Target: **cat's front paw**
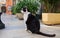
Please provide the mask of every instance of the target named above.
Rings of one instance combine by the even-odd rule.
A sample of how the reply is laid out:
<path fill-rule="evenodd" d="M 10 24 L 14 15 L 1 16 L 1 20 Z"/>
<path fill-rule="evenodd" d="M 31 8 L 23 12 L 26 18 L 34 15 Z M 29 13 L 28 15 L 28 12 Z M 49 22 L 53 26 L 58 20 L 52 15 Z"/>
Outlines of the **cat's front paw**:
<path fill-rule="evenodd" d="M 24 29 L 29 33 L 30 33 L 32 32 L 28 29 Z"/>

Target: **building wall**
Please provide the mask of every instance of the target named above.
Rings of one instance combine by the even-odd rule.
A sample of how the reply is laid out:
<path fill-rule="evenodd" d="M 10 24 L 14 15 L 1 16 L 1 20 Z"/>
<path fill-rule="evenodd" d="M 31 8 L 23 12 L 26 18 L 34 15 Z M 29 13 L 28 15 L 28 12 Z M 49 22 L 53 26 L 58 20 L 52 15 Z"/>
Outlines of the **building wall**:
<path fill-rule="evenodd" d="M 13 5 L 12 0 L 6 0 L 6 13 L 8 14 L 12 14 L 12 12 L 8 9 Z"/>
<path fill-rule="evenodd" d="M 14 4 L 15 2 L 15 4 L 19 1 L 17 0 L 0 0 L 0 11 L 1 13 L 1 8 L 2 4 L 6 4 L 6 13 L 8 14 L 12 14 L 12 13 L 11 10 L 10 12 L 8 8 L 12 7 Z"/>
<path fill-rule="evenodd" d="M 19 0 L 6 0 L 6 13 L 8 14 L 12 14 L 11 10 L 10 12 L 8 8 L 8 7 L 12 7 L 14 4 L 15 6 L 18 1 Z"/>
<path fill-rule="evenodd" d="M 0 0 L 0 11 L 1 13 L 1 8 L 2 4 L 6 4 L 6 0 Z"/>

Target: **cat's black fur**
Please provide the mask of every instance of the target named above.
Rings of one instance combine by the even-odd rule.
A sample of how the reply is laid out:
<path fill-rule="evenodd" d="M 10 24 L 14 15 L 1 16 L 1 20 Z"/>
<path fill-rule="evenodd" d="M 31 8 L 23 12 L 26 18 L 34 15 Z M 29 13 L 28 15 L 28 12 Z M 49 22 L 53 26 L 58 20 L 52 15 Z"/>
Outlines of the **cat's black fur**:
<path fill-rule="evenodd" d="M 40 32 L 40 23 L 38 19 L 34 16 L 31 14 L 30 15 L 29 13 L 28 18 L 26 22 L 27 30 L 29 30 L 33 33 L 35 34 L 39 34 L 50 37 L 54 37 L 55 35 L 54 33 L 53 35 L 47 34 Z"/>
<path fill-rule="evenodd" d="M 55 35 L 56 34 L 49 35 L 51 34 L 47 34 L 40 32 L 40 22 L 39 21 L 34 15 L 30 14 L 29 14 L 27 19 L 26 22 L 27 30 L 30 30 L 32 33 L 37 34 L 38 34 L 50 37 L 54 37 Z M 25 7 L 24 6 L 23 10 L 25 13 L 27 8 Z"/>

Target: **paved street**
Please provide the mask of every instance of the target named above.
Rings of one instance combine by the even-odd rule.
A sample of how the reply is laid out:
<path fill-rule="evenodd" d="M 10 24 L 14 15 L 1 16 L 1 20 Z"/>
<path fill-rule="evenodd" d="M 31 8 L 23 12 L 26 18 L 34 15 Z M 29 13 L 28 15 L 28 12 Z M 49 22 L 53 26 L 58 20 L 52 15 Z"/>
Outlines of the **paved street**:
<path fill-rule="evenodd" d="M 48 26 L 41 23 L 41 32 L 47 33 L 50 34 L 54 34 L 55 32 L 56 36 L 57 37 L 47 37 L 40 35 L 30 33 L 25 30 L 26 28 L 26 27 L 23 20 L 20 20 L 13 15 L 2 14 L 2 18 L 1 16 L 2 21 L 5 25 L 6 28 L 2 30 L 0 30 L 0 38 L 60 38 L 60 27 L 52 26 Z"/>

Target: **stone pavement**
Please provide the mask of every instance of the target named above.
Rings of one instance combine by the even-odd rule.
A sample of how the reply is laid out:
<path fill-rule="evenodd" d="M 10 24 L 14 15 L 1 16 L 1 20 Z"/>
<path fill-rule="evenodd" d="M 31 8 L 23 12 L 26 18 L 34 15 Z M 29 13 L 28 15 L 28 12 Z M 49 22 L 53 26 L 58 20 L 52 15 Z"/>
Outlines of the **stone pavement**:
<path fill-rule="evenodd" d="M 56 36 L 57 37 L 47 37 L 40 35 L 30 33 L 25 30 L 26 28 L 26 27 L 23 20 L 19 20 L 19 19 L 15 17 L 17 16 L 12 15 L 2 14 L 2 17 L 1 18 L 3 23 L 5 24 L 6 28 L 2 30 L 0 30 L 0 38 L 60 38 L 60 27 L 49 26 L 45 25 L 42 23 L 41 24 L 41 32 L 47 33 L 50 34 L 54 34 L 55 32 Z"/>

